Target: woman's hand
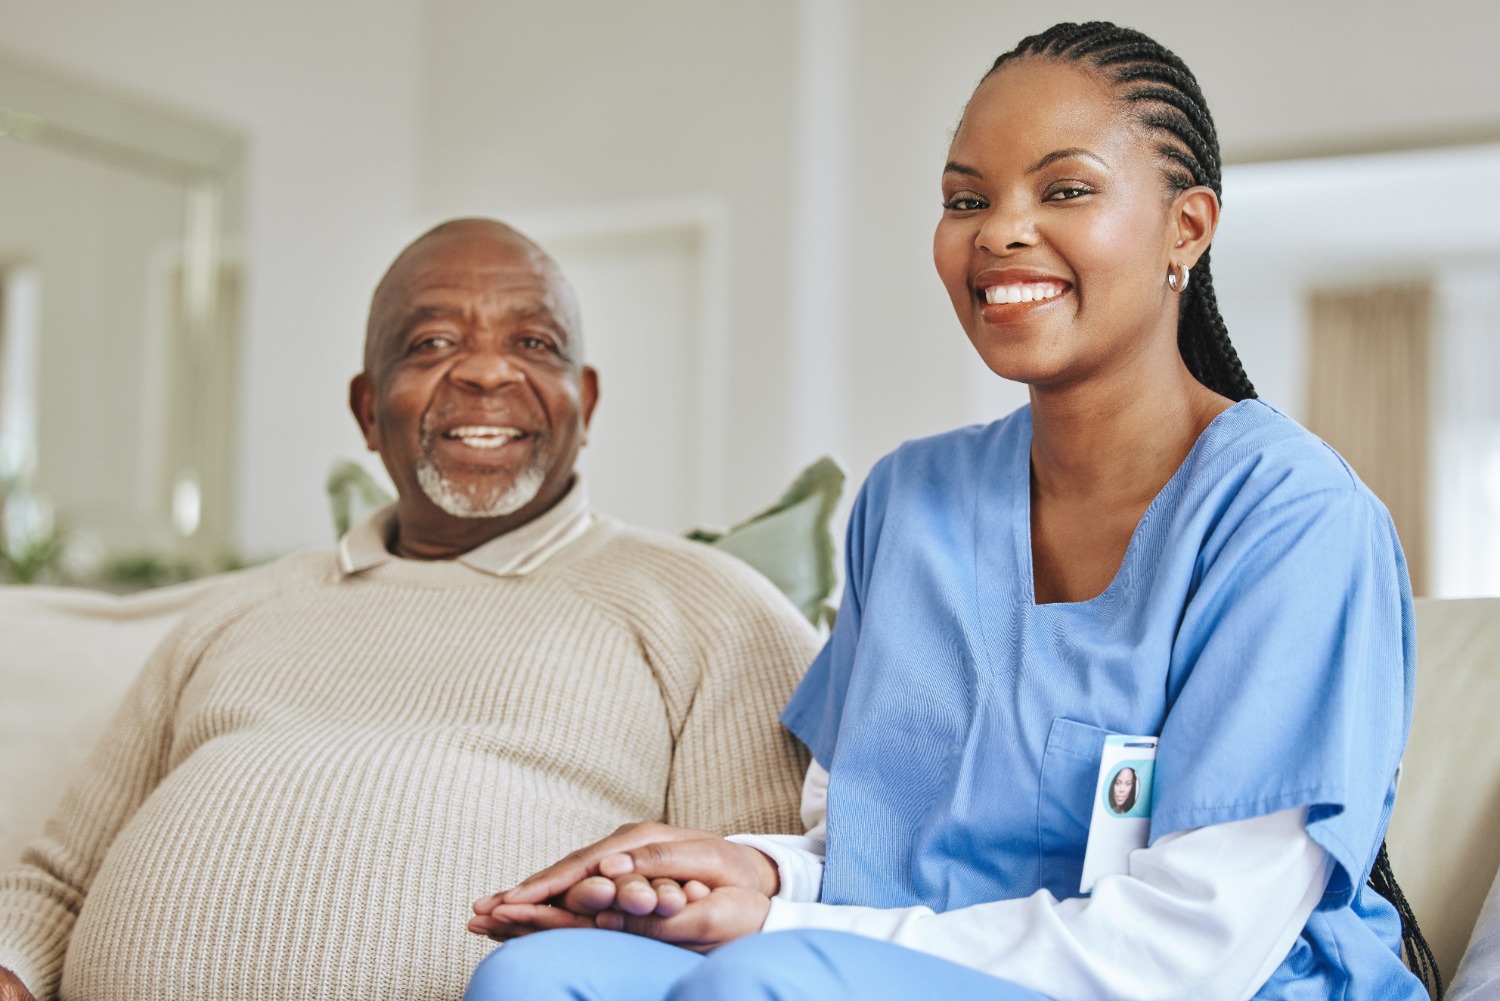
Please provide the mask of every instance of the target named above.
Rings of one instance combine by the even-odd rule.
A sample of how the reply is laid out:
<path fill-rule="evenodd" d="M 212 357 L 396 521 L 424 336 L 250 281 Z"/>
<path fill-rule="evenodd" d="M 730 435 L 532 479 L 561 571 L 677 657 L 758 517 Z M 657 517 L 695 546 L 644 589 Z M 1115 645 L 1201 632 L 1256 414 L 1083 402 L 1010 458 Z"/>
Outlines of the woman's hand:
<path fill-rule="evenodd" d="M 709 890 L 698 900 L 690 900 L 679 913 L 669 916 L 654 913 L 638 916 L 611 910 L 600 913 L 596 918 L 597 927 L 623 931 L 669 943 L 697 952 L 707 952 L 734 939 L 760 931 L 770 909 L 770 899 L 759 891 L 731 886 Z"/>
<path fill-rule="evenodd" d="M 603 899 L 608 893 L 599 883 L 607 879 L 613 884 L 614 908 L 628 914 L 643 915 L 654 912 L 662 916 L 669 916 L 682 908 L 672 908 L 668 914 L 658 908 L 660 893 L 654 893 L 657 881 L 664 878 L 685 890 L 696 882 L 711 891 L 730 888 L 750 890 L 770 899 L 779 889 L 779 873 L 772 859 L 756 849 L 717 837 L 651 843 L 603 857 L 599 862 L 599 876 L 574 889 L 587 892 L 590 902 Z M 586 893 L 579 893 L 581 903 Z"/>
<path fill-rule="evenodd" d="M 770 899 L 779 890 L 779 873 L 771 858 L 753 848 L 718 838 L 655 843 L 600 859 L 600 879 L 611 878 L 615 889 L 616 907 L 598 912 L 595 926 L 649 937 L 704 953 L 734 939 L 760 930 L 770 909 Z M 657 885 L 664 875 L 682 893 L 680 906 Z"/>
<path fill-rule="evenodd" d="M 596 927 L 593 916 L 614 903 L 616 890 L 612 879 L 590 879 L 599 875 L 600 859 L 662 841 L 715 839 L 710 832 L 651 822 L 625 824 L 606 838 L 570 853 L 554 864 L 526 878 L 514 888 L 476 900 L 473 905 L 475 916 L 468 924 L 469 931 L 502 940 L 535 931 L 567 927 Z M 679 893 L 684 906 L 688 899 L 679 886 L 675 892 L 662 881 L 667 907 L 675 906 Z M 640 890 L 633 890 L 632 905 L 638 914 L 649 913 L 656 903 L 640 911 Z"/>
<path fill-rule="evenodd" d="M 715 837 L 654 843 L 599 858 L 596 875 L 580 880 L 557 898 L 559 906 L 498 903 L 486 917 L 484 933 L 501 940 L 548 928 L 589 926 L 640 934 L 703 952 L 761 928 L 769 910 L 769 899 L 780 888 L 776 865 L 760 851 Z M 469 924 L 475 930 L 481 918 Z"/>
<path fill-rule="evenodd" d="M 757 850 L 702 832 L 656 824 L 637 824 L 624 826 L 609 837 L 573 853 L 531 877 L 512 890 L 476 901 L 468 930 L 502 941 L 539 931 L 560 928 L 595 927 L 627 931 L 703 951 L 761 928 L 769 909 L 769 899 L 779 890 L 779 874 L 773 861 Z"/>
<path fill-rule="evenodd" d="M 679 913 L 690 903 L 707 897 L 710 889 L 695 880 L 682 885 L 671 879 L 657 878 L 642 886 L 633 885 L 617 898 L 616 883 L 607 877 L 595 876 L 579 882 L 559 899 L 557 904 L 498 904 L 490 913 L 478 915 L 468 923 L 469 930 L 501 942 L 540 931 L 561 928 L 620 928 L 607 915 L 636 917 L 646 915 L 671 916 Z"/>

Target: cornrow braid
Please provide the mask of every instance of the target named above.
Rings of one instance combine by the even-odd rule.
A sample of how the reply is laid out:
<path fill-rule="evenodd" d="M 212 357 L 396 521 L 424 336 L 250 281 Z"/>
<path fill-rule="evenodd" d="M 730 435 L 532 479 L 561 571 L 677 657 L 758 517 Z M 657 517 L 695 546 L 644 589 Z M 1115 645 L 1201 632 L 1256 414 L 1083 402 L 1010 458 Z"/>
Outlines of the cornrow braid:
<path fill-rule="evenodd" d="M 1221 166 L 1217 134 L 1204 95 L 1190 70 L 1181 59 L 1145 34 L 1107 22 L 1061 23 L 1025 39 L 994 62 L 990 74 L 1016 59 L 1031 56 L 1089 65 L 1107 79 L 1123 102 L 1132 107 L 1139 121 L 1159 136 L 1157 147 L 1168 184 L 1177 191 L 1202 184 L 1222 199 Z M 1231 400 L 1254 399 L 1257 395 L 1230 340 L 1213 287 L 1209 252 L 1205 252 L 1194 267 L 1189 285 L 1182 295 L 1178 329 L 1179 350 L 1190 372 L 1204 385 Z"/>

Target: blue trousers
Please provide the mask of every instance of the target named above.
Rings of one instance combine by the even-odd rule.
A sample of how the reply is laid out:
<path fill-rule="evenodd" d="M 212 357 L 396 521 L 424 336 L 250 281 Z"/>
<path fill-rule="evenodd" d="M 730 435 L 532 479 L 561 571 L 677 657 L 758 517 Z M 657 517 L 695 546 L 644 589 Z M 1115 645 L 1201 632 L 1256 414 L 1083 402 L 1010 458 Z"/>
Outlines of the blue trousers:
<path fill-rule="evenodd" d="M 820 1001 L 891 1001 L 933 998 L 961 998 L 970 1001 L 1047 1001 L 1043 996 L 972 969 L 901 947 L 841 932 L 810 930 L 758 934 L 739 939 L 705 956 L 645 938 L 605 930 L 558 930 L 534 934 L 502 945 L 478 966 L 463 1001 Z"/>

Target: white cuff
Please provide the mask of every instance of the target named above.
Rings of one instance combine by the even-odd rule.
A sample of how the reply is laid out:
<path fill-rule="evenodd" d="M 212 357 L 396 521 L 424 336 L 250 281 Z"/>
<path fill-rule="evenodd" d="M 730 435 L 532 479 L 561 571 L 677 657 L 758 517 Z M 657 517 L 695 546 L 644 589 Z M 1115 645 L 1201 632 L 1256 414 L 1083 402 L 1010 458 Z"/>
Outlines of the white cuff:
<path fill-rule="evenodd" d="M 815 902 L 820 898 L 825 844 L 824 839 L 794 835 L 732 835 L 725 840 L 755 848 L 772 859 L 778 868 L 780 885 L 776 898 L 796 902 Z"/>

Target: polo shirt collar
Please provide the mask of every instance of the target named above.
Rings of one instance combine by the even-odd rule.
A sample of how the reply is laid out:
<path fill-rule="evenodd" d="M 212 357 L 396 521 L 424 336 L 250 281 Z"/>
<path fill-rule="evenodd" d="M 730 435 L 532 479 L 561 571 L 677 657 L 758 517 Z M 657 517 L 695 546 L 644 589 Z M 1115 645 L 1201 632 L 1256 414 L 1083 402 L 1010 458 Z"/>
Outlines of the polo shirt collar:
<path fill-rule="evenodd" d="M 593 524 L 583 474 L 575 472 L 572 484 L 566 494 L 546 512 L 526 523 L 454 558 L 474 570 L 499 577 L 522 576 L 534 570 L 585 532 Z M 397 530 L 397 505 L 393 502 L 371 514 L 350 529 L 338 542 L 338 563 L 341 576 L 349 576 L 383 564 L 404 559 L 389 551 Z"/>

